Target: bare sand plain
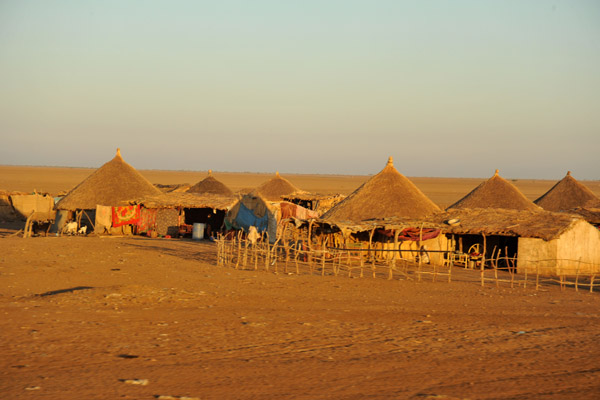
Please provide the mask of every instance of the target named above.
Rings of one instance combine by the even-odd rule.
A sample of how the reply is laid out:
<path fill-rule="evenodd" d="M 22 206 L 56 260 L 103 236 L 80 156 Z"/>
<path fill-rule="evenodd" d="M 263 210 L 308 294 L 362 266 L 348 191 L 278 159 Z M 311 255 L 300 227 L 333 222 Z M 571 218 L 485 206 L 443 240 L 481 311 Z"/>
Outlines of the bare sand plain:
<path fill-rule="evenodd" d="M 600 397 L 600 294 L 548 285 L 541 289 L 480 286 L 472 271 L 457 269 L 451 283 L 287 274 L 216 267 L 214 243 L 135 237 L 37 237 L 29 239 L 10 237 L 6 231 L 0 236 L 0 393 L 6 399 L 331 399 L 596 399 Z M 0 167 L 0 189 L 56 192 L 70 189 L 93 171 L 89 170 L 31 168 L 18 177 L 5 175 L 11 167 Z M 290 180 L 304 190 L 349 193 L 368 177 L 289 176 Z M 475 187 L 483 179 L 467 180 L 459 187 L 430 178 L 414 179 L 416 184 L 439 204 L 450 204 Z M 142 171 L 153 183 L 196 183 L 205 173 Z M 235 190 L 263 182 L 269 174 L 214 174 Z M 555 182 L 541 181 L 524 190 L 530 199 L 541 194 Z M 599 187 L 584 183 L 597 193 Z"/>

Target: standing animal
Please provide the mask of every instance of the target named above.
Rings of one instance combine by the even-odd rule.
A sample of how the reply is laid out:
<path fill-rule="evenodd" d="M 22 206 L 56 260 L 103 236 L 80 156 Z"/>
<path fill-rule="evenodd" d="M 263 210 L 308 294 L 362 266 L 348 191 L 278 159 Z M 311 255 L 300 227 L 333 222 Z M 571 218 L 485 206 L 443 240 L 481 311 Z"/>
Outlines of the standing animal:
<path fill-rule="evenodd" d="M 73 221 L 66 223 L 65 226 L 63 228 L 62 232 L 63 234 L 74 235 L 77 233 L 77 222 Z"/>

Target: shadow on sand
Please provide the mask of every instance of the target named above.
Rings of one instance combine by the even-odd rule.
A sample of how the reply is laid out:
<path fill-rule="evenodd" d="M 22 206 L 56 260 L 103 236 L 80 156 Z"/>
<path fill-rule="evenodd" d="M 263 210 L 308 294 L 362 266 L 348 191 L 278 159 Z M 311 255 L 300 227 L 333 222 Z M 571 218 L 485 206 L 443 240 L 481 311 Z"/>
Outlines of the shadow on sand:
<path fill-rule="evenodd" d="M 59 294 L 75 292 L 76 291 L 94 289 L 94 287 L 86 286 L 79 286 L 75 287 L 57 290 L 45 292 L 40 294 L 36 294 L 35 296 L 42 297 L 51 296 Z"/>

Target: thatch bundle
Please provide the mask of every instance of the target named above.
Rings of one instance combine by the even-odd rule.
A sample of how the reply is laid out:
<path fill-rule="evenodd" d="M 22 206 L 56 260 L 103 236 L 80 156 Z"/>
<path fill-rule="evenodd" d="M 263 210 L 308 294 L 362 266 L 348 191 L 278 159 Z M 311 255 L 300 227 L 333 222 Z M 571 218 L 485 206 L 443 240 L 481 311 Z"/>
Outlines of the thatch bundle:
<path fill-rule="evenodd" d="M 187 190 L 187 193 L 191 193 L 212 194 L 230 196 L 234 194 L 226 185 L 214 178 L 212 174 L 212 170 L 209 170 L 206 178 L 197 183 Z"/>
<path fill-rule="evenodd" d="M 600 225 L 600 206 L 598 207 L 579 207 L 568 210 L 568 213 L 575 214 L 580 216 L 590 223 L 596 225 Z"/>
<path fill-rule="evenodd" d="M 535 201 L 534 203 L 546 210 L 553 211 L 564 211 L 573 209 L 579 207 L 600 207 L 600 199 L 590 190 L 571 176 L 571 172 L 569 170 L 566 176 L 558 182 L 547 192 Z"/>
<path fill-rule="evenodd" d="M 570 228 L 575 221 L 582 220 L 582 216 L 564 213 L 559 213 L 541 210 L 520 210 L 481 208 L 475 209 L 454 209 L 444 212 L 435 213 L 425 217 L 418 218 L 400 217 L 376 218 L 353 223 L 346 221 L 333 221 L 323 218 L 316 221 L 319 225 L 337 227 L 340 231 L 348 233 L 368 232 L 374 229 L 397 230 L 408 228 L 427 228 L 440 229 L 443 233 L 464 235 L 468 234 L 493 236 L 491 235 L 536 238 L 547 240 L 555 239 Z M 453 224 L 448 224 L 452 220 L 457 222 Z"/>
<path fill-rule="evenodd" d="M 496 170 L 494 176 L 481 184 L 464 197 L 449 207 L 447 209 L 484 208 L 507 209 L 518 210 L 539 210 L 540 208 L 527 199 L 514 185 L 498 175 L 498 170 Z"/>
<path fill-rule="evenodd" d="M 223 195 L 208 193 L 201 194 L 173 192 L 156 195 L 145 196 L 130 202 L 133 204 L 140 204 L 147 208 L 175 208 L 179 207 L 186 208 L 211 208 L 217 210 L 228 210 L 238 201 L 238 196 L 234 195 Z"/>
<path fill-rule="evenodd" d="M 392 217 L 419 218 L 425 217 L 440 211 L 439 207 L 435 204 L 407 178 L 394 169 L 392 157 L 390 157 L 387 164 L 382 171 L 368 180 L 345 199 L 336 205 L 323 215 L 323 220 L 336 221 L 346 221 L 357 222 L 372 219 L 379 219 Z"/>
<path fill-rule="evenodd" d="M 260 196 L 265 199 L 271 201 L 281 201 L 283 196 L 289 195 L 294 193 L 303 192 L 286 179 L 281 177 L 277 171 L 276 176 L 270 180 L 266 182 L 257 187 L 251 194 L 255 196 Z"/>
<path fill-rule="evenodd" d="M 125 202 L 147 196 L 158 195 L 162 192 L 153 185 L 135 169 L 123 160 L 119 148 L 115 157 L 110 161 L 103 165 L 73 189 L 62 199 L 56 205 L 56 209 L 63 210 L 95 209 L 97 205 L 114 206 L 122 205 Z"/>
<path fill-rule="evenodd" d="M 478 209 L 453 209 L 444 214 L 443 218 L 447 220 L 459 220 L 460 224 L 443 227 L 444 233 L 511 236 L 537 238 L 548 240 L 554 239 L 570 228 L 574 221 L 583 219 L 578 216 L 541 210 L 519 210 L 501 209 L 482 208 Z"/>

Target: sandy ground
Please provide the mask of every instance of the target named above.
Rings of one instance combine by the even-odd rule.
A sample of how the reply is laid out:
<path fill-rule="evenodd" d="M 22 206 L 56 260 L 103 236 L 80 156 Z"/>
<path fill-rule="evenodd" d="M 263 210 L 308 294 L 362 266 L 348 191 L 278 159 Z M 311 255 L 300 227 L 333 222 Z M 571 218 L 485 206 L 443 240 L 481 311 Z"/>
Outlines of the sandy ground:
<path fill-rule="evenodd" d="M 455 270 L 452 283 L 281 274 L 216 267 L 214 243 L 134 237 L 11 237 L 8 229 L 0 230 L 0 398 L 13 399 L 341 399 L 600 399 L 600 294 L 548 286 L 541 289 L 480 286 L 474 271 Z M 90 170 L 0 167 L 0 189 L 65 191 L 86 177 Z M 425 178 L 414 181 L 439 204 L 462 196 L 482 180 L 451 181 Z M 289 178 L 304 190 L 350 192 L 367 177 L 293 176 Z M 152 172 L 148 179 L 156 183 L 193 183 L 203 178 L 205 173 Z M 216 175 L 235 189 L 264 181 L 269 175 L 251 174 Z M 540 195 L 555 182 L 535 181 L 527 188 Z"/>
<path fill-rule="evenodd" d="M 280 274 L 262 271 L 242 271 L 214 265 L 214 243 L 161 239 L 80 237 L 41 237 L 29 239 L 4 237 L 0 239 L 0 391 L 6 399 L 140 399 L 189 397 L 203 399 L 360 399 L 364 398 L 579 399 L 600 398 L 600 294 L 548 286 L 541 290 L 477 285 L 471 271 L 460 270 L 452 283 Z"/>

